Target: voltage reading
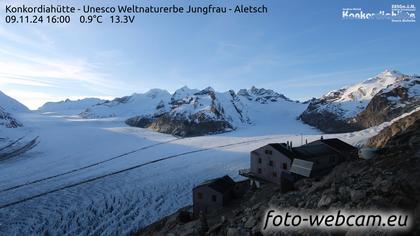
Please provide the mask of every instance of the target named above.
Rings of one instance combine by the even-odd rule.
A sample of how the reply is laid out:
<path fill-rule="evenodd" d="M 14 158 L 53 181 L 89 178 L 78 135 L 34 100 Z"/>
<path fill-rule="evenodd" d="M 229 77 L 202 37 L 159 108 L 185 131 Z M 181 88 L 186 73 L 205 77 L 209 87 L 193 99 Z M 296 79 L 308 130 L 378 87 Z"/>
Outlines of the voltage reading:
<path fill-rule="evenodd" d="M 135 17 L 134 15 L 132 16 L 123 15 L 123 16 L 116 15 L 114 16 L 109 17 L 111 18 L 111 22 L 114 23 L 118 24 L 119 23 L 125 24 L 128 23 L 134 23 Z"/>

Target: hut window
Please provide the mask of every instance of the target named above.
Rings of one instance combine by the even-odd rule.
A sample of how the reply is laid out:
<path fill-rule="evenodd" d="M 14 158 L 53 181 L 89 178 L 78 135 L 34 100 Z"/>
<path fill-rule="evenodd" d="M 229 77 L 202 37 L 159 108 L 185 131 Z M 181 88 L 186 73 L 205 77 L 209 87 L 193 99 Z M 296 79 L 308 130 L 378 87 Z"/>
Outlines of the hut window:
<path fill-rule="evenodd" d="M 258 168 L 258 173 L 261 174 L 262 172 L 261 168 Z"/>
<path fill-rule="evenodd" d="M 212 201 L 215 202 L 217 201 L 217 196 L 216 195 L 212 195 Z"/>
<path fill-rule="evenodd" d="M 198 199 L 202 199 L 203 197 L 203 195 L 200 191 L 197 195 L 198 197 Z"/>
<path fill-rule="evenodd" d="M 260 158 L 258 158 L 258 163 L 261 164 L 262 163 L 262 159 Z"/>
<path fill-rule="evenodd" d="M 273 177 L 277 177 L 277 172 L 273 172 Z"/>
<path fill-rule="evenodd" d="M 269 166 L 273 166 L 274 165 L 272 160 L 269 161 Z"/>
<path fill-rule="evenodd" d="M 286 170 L 287 168 L 287 163 L 283 163 L 283 169 Z"/>
<path fill-rule="evenodd" d="M 272 151 L 270 150 L 265 150 L 265 154 L 270 155 L 272 155 Z"/>

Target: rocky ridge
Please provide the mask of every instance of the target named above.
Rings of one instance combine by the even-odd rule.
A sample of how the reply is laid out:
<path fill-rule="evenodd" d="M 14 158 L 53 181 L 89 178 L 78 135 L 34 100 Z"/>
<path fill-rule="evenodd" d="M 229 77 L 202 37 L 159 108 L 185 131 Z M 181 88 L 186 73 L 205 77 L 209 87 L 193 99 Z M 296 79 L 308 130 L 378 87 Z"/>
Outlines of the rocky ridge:
<path fill-rule="evenodd" d="M 158 132 L 167 133 L 179 136 L 193 136 L 228 131 L 234 128 L 234 123 L 246 122 L 246 114 L 242 113 L 240 101 L 237 100 L 236 94 L 232 91 L 225 93 L 217 93 L 210 87 L 200 91 L 187 91 L 185 87 L 175 92 L 168 104 L 161 102 L 157 105 L 156 110 L 152 115 L 138 116 L 131 118 L 126 121 L 127 125 L 145 128 L 149 128 Z"/>
<path fill-rule="evenodd" d="M 332 91 L 320 98 L 312 100 L 305 111 L 300 116 L 301 120 L 310 125 L 314 126 L 327 133 L 351 132 L 367 128 L 378 125 L 384 122 L 389 121 L 420 106 L 420 77 L 415 75 L 409 76 L 396 71 L 387 70 L 382 73 L 361 83 L 343 89 Z"/>
<path fill-rule="evenodd" d="M 135 116 L 126 120 L 127 125 L 144 128 L 149 128 L 156 131 L 181 136 L 194 136 L 224 132 L 236 129 L 239 126 L 252 123 L 252 120 L 248 113 L 248 108 L 253 105 L 273 103 L 282 101 L 292 103 L 292 101 L 284 96 L 271 90 L 259 89 L 253 87 L 248 90 L 243 89 L 236 93 L 232 90 L 225 92 L 217 92 L 211 87 L 201 90 L 195 90 L 184 87 L 175 92 L 172 96 L 169 102 L 161 101 L 157 104 L 156 108 L 152 114 Z"/>
<path fill-rule="evenodd" d="M 65 113 L 70 113 L 74 112 L 74 114 L 78 114 L 82 112 L 86 109 L 99 104 L 106 102 L 106 100 L 99 99 L 97 98 L 86 98 L 82 99 L 74 100 L 67 99 L 63 101 L 55 102 L 48 102 L 39 108 L 38 107 L 38 111 L 43 112 Z"/>

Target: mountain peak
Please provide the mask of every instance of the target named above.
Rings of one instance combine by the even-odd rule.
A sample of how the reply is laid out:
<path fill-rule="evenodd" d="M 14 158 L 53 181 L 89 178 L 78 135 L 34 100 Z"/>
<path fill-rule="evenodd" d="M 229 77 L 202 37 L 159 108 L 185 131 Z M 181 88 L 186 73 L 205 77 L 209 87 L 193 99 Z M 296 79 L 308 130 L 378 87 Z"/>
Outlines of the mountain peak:
<path fill-rule="evenodd" d="M 190 90 L 190 88 L 186 85 L 184 85 L 184 86 L 178 89 L 179 90 Z"/>
<path fill-rule="evenodd" d="M 399 77 L 403 75 L 403 74 L 396 70 L 390 69 L 386 69 L 386 70 L 377 75 L 376 77 Z"/>
<path fill-rule="evenodd" d="M 207 87 L 202 91 L 216 92 L 215 91 L 211 86 L 209 86 Z"/>
<path fill-rule="evenodd" d="M 395 70 L 388 69 L 364 81 L 344 88 L 339 90 L 335 90 L 328 93 L 321 98 L 329 100 L 333 100 L 337 102 L 354 101 L 352 102 L 368 101 L 379 92 L 384 89 L 391 85 L 396 83 L 405 75 Z"/>
<path fill-rule="evenodd" d="M 385 71 L 364 81 L 342 89 L 332 91 L 318 99 L 312 100 L 307 109 L 300 117 L 304 122 L 317 127 L 326 132 L 344 132 L 353 131 L 374 126 L 397 117 L 397 116 L 409 111 L 414 107 L 418 107 L 420 101 L 419 97 L 420 91 L 419 81 L 416 77 L 403 74 L 395 70 L 385 70 Z"/>
<path fill-rule="evenodd" d="M 240 89 L 238 92 L 238 96 L 242 96 L 247 98 L 249 100 L 253 100 L 257 101 L 261 103 L 267 103 L 268 101 L 275 102 L 281 100 L 291 101 L 290 99 L 286 97 L 282 94 L 280 94 L 270 89 L 258 88 L 252 85 L 251 89 Z"/>
<path fill-rule="evenodd" d="M 179 89 L 176 90 L 173 94 L 171 98 L 171 101 L 177 101 L 183 99 L 187 97 L 189 97 L 198 92 L 200 91 L 196 89 L 190 89 L 189 87 L 185 86 L 184 86 Z"/>
<path fill-rule="evenodd" d="M 151 89 L 145 93 L 145 95 L 151 97 L 155 97 L 159 95 L 167 95 L 170 93 L 166 90 L 156 88 L 152 89 Z"/>

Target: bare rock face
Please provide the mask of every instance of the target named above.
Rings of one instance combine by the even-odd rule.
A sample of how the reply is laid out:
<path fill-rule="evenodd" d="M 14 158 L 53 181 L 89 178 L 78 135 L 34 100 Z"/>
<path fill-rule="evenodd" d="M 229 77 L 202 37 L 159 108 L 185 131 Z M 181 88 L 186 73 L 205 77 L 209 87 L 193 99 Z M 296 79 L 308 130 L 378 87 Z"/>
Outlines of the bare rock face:
<path fill-rule="evenodd" d="M 361 127 L 366 128 L 378 125 L 384 122 L 389 121 L 403 114 L 411 111 L 420 106 L 420 100 L 418 96 L 413 96 L 410 92 L 410 87 L 419 86 L 420 88 L 420 80 L 413 80 L 409 81 L 407 86 L 397 86 L 388 90 L 386 90 L 373 97 L 367 107 L 355 118 L 354 123 L 360 124 Z"/>
<path fill-rule="evenodd" d="M 372 147 L 379 148 L 383 148 L 388 145 L 395 145 L 399 144 L 404 146 L 408 144 L 408 145 L 412 145 L 419 144 L 420 147 L 420 135 L 416 135 L 413 133 L 417 130 L 420 130 L 420 111 L 416 111 L 410 115 L 398 120 L 391 125 L 383 129 L 379 134 L 372 138 L 368 140 L 367 146 Z M 412 133 L 412 135 L 406 135 L 407 139 L 399 141 L 396 138 L 403 133 Z M 406 142 L 404 143 L 398 143 L 400 142 Z"/>
<path fill-rule="evenodd" d="M 229 122 L 222 120 L 210 120 L 198 115 L 189 117 L 191 119 L 178 119 L 165 114 L 155 119 L 148 127 L 153 130 L 163 133 L 171 134 L 177 136 L 185 137 L 205 135 L 208 134 L 212 134 L 220 132 L 224 132 L 233 128 Z"/>
<path fill-rule="evenodd" d="M 199 136 L 208 134 L 212 134 L 221 132 L 225 132 L 234 129 L 229 122 L 222 120 L 214 120 L 208 119 L 204 116 L 197 115 L 191 116 L 187 118 L 183 117 L 173 117 L 168 113 L 156 117 L 148 116 L 138 116 L 128 119 L 127 119 L 125 123 L 133 127 L 148 128 L 158 132 L 184 137 Z"/>
<path fill-rule="evenodd" d="M 153 117 L 149 116 L 136 116 L 131 118 L 130 118 L 125 121 L 126 124 L 130 126 L 142 128 L 146 128 L 150 127 L 155 120 Z"/>
<path fill-rule="evenodd" d="M 343 118 L 338 114 L 334 112 L 327 110 L 318 110 L 320 104 L 325 104 L 326 102 L 322 100 L 316 100 L 311 102 L 306 110 L 300 115 L 299 119 L 308 124 L 317 128 L 326 133 L 341 133 L 350 132 L 363 129 L 360 125 L 353 123 L 349 122 L 349 120 Z"/>

